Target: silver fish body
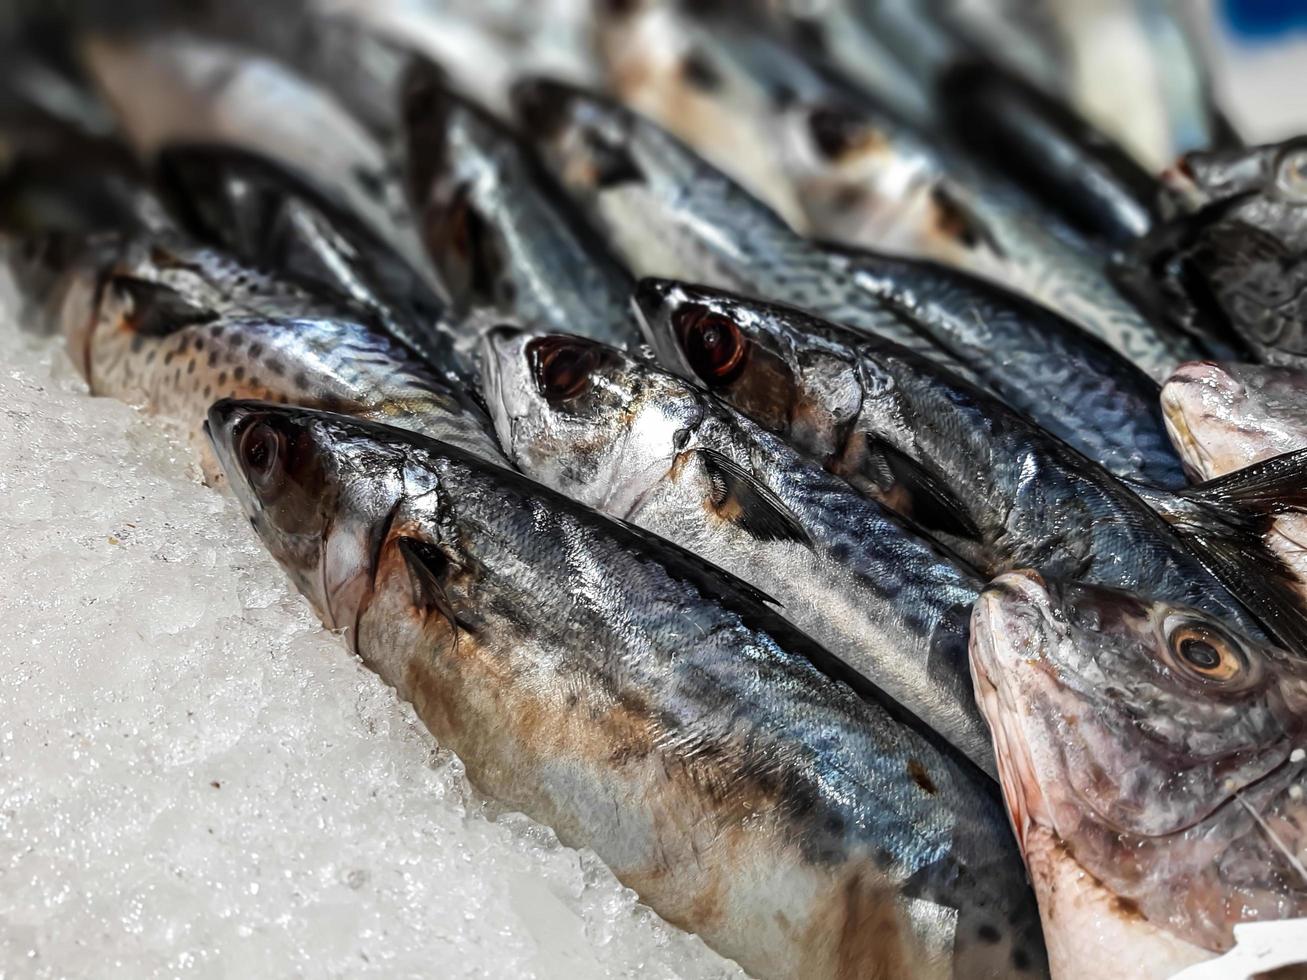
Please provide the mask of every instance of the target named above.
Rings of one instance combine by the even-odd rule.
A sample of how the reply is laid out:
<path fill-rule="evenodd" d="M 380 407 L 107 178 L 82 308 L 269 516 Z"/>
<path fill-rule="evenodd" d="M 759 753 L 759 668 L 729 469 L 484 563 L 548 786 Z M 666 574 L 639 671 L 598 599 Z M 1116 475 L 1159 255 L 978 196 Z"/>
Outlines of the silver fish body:
<path fill-rule="evenodd" d="M 416 269 L 424 268 L 423 253 L 387 150 L 372 129 L 346 109 L 333 94 L 279 60 L 234 44 L 175 30 L 140 34 L 90 35 L 82 42 L 89 70 L 115 112 L 129 141 L 147 159 L 165 145 L 179 143 L 227 144 L 265 154 L 317 181 L 402 255 Z"/>
<path fill-rule="evenodd" d="M 449 317 L 447 295 L 432 286 L 429 270 L 415 269 L 384 240 L 307 177 L 261 154 L 226 146 L 180 144 L 163 147 L 156 161 L 157 182 L 167 190 L 170 203 L 191 233 L 222 248 L 249 265 L 274 270 L 283 277 L 308 284 L 314 291 L 335 293 L 371 314 L 385 329 L 425 359 L 436 370 L 457 380 L 474 376 L 474 367 L 458 348 L 459 333 Z"/>
<path fill-rule="evenodd" d="M 602 231 L 637 276 L 657 275 L 706 283 L 782 300 L 860 330 L 891 338 L 970 377 L 968 370 L 894 307 L 860 287 L 853 263 L 827 252 L 795 233 L 772 211 L 656 124 L 601 96 L 557 82 L 529 78 L 514 89 L 518 117 L 539 148 L 542 157 L 583 210 Z"/>
<path fill-rule="evenodd" d="M 500 329 L 488 334 L 484 348 L 485 394 L 503 449 L 519 469 L 565 495 L 683 546 L 773 596 L 786 618 L 924 721 L 991 774 L 988 733 L 977 716 L 965 669 L 965 619 L 981 584 L 976 574 L 907 527 L 892 513 L 688 382 L 611 348 L 563 335 L 534 337 Z"/>
<path fill-rule="evenodd" d="M 655 119 L 786 217 L 790 224 L 817 237 L 891 253 L 937 260 L 1002 284 L 1063 314 L 1121 351 L 1160 381 L 1181 361 L 1204 355 L 1189 337 L 1150 321 L 1119 292 L 1109 277 L 1104 252 L 1074 233 L 1060 218 L 1009 181 L 976 165 L 949 143 L 900 120 L 852 84 L 783 45 L 740 14 L 696 13 L 674 3 L 649 1 L 606 13 L 601 22 L 614 86 L 626 103 Z"/>
<path fill-rule="evenodd" d="M 989 780 L 889 708 L 866 701 L 829 673 L 838 664 L 733 581 L 680 549 L 603 517 L 525 479 L 410 433 L 302 410 L 224 401 L 209 412 L 209 435 L 255 528 L 330 628 L 341 628 L 353 649 L 415 708 L 440 742 L 460 756 L 474 784 L 503 803 L 549 824 L 567 844 L 591 847 L 650 906 L 762 977 L 885 975 L 993 977 L 1043 974 L 1042 951 L 1022 873 Z"/>

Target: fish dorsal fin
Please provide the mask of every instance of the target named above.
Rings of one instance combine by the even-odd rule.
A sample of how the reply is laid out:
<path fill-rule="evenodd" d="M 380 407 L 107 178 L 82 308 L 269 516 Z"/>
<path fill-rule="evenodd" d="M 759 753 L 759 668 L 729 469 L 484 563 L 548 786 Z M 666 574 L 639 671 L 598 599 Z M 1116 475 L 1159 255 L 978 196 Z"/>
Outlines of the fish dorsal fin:
<path fill-rule="evenodd" d="M 473 632 L 470 626 L 458 618 L 446 590 L 446 583 L 453 564 L 445 553 L 437 546 L 420 538 L 404 536 L 397 539 L 397 546 L 408 568 L 413 589 L 413 604 L 427 613 L 435 612 L 447 621 L 453 629 Z"/>
<path fill-rule="evenodd" d="M 194 303 L 172 288 L 161 284 L 125 275 L 114 275 L 107 281 L 107 288 L 130 303 L 131 308 L 126 317 L 127 324 L 131 330 L 140 335 L 152 337 L 165 337 L 189 326 L 211 322 L 220 318 L 217 312 Z"/>
<path fill-rule="evenodd" d="M 698 453 L 712 485 L 712 504 L 719 516 L 741 528 L 759 541 L 792 541 L 811 547 L 811 538 L 793 513 L 776 494 L 740 465 L 712 449 L 698 449 Z"/>

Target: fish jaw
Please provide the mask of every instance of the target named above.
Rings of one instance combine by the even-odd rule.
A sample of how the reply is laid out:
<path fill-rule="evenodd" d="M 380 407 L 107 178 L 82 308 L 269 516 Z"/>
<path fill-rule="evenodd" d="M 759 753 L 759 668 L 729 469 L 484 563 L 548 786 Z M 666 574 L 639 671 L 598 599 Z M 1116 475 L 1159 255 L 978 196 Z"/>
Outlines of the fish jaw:
<path fill-rule="evenodd" d="M 1032 679 L 1040 658 L 1041 637 L 1056 626 L 1047 613 L 1047 595 L 1042 577 L 1032 571 L 1017 571 L 997 577 L 973 605 L 969 650 L 972 679 L 980 709 L 991 730 L 1003 794 L 1018 844 L 1024 855 L 1028 838 L 1037 827 L 1053 827 L 1053 817 L 1039 777 L 1039 770 L 1025 729 L 1020 686 Z"/>
<path fill-rule="evenodd" d="M 1162 389 L 1162 406 L 1168 429 L 1187 466 L 1205 480 L 1229 473 L 1268 458 L 1307 447 L 1307 385 L 1307 377 L 1295 369 L 1270 366 L 1195 362 L 1182 365 Z"/>
<path fill-rule="evenodd" d="M 1118 980 L 1124 976 L 1137 980 L 1165 980 L 1187 966 L 1213 958 L 1214 953 L 1176 937 L 1146 921 L 1130 903 L 1115 895 L 1074 859 L 1072 849 L 1045 825 L 1033 826 L 1022 847 L 1038 904 L 1054 980 Z"/>

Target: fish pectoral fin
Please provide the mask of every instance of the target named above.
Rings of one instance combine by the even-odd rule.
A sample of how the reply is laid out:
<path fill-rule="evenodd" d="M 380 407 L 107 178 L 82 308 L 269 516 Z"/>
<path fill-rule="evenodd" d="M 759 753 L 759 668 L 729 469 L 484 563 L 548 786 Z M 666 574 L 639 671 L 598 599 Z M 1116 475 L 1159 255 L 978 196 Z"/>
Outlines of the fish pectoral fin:
<path fill-rule="evenodd" d="M 130 303 L 130 312 L 126 315 L 127 326 L 136 333 L 152 337 L 165 337 L 188 326 L 212 322 L 219 318 L 219 313 L 191 302 L 175 290 L 165 285 L 125 275 L 112 275 L 107 282 L 105 287 Z"/>
<path fill-rule="evenodd" d="M 1264 538 L 1277 514 L 1307 512 L 1307 449 L 1271 458 L 1174 494 L 1169 505 L 1154 492 L 1145 498 L 1166 518 L 1209 570 L 1247 607 L 1280 642 L 1295 652 L 1307 652 L 1307 603 L 1301 598 L 1293 570 L 1266 544 Z"/>
<path fill-rule="evenodd" d="M 430 542 L 414 537 L 400 537 L 396 542 L 408 568 L 413 588 L 414 605 L 428 613 L 435 612 L 444 618 L 453 629 L 474 632 L 469 625 L 458 617 L 446 591 L 445 585 L 452 563 L 440 548 Z"/>
<path fill-rule="evenodd" d="M 719 516 L 741 528 L 759 541 L 793 541 L 812 548 L 812 540 L 796 516 L 773 491 L 759 482 L 755 476 L 732 460 L 713 450 L 699 448 L 698 453 L 711 482 L 713 507 Z"/>
<path fill-rule="evenodd" d="M 881 442 L 872 442 L 867 447 L 868 461 L 865 465 L 869 471 L 878 474 L 877 480 L 886 479 L 892 481 L 892 485 L 881 484 L 883 492 L 897 488 L 907 495 L 907 516 L 924 529 L 962 539 L 979 541 L 982 536 L 980 530 L 970 518 L 968 509 L 953 491 L 933 474 L 900 450 Z"/>
<path fill-rule="evenodd" d="M 1307 448 L 1267 459 L 1184 490 L 1181 496 L 1249 515 L 1271 515 L 1289 512 L 1307 512 Z"/>

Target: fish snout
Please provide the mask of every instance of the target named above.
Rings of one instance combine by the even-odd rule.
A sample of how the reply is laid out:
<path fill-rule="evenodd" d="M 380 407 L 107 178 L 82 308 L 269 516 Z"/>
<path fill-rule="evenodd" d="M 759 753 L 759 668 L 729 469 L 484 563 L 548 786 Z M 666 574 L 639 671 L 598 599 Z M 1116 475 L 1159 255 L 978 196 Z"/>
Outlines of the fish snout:
<path fill-rule="evenodd" d="M 531 413 L 533 385 L 528 370 L 525 346 L 531 335 L 518 327 L 508 324 L 501 324 L 484 331 L 480 343 L 480 356 L 482 375 L 482 393 L 492 419 L 501 448 L 512 459 L 515 448 L 513 444 L 514 420 Z"/>
<path fill-rule="evenodd" d="M 1026 569 L 1008 572 L 995 578 L 976 600 L 972 615 L 971 642 L 973 672 L 996 681 L 1005 672 L 1008 662 L 1037 656 L 1041 645 L 1052 601 L 1048 583 L 1037 571 Z"/>

